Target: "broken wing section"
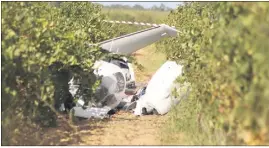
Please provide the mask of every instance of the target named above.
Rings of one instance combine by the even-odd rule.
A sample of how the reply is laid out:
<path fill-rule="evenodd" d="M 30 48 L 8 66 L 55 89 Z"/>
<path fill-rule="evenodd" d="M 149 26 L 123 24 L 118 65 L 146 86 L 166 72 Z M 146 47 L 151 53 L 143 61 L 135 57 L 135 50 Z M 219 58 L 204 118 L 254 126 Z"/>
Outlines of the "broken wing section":
<path fill-rule="evenodd" d="M 163 24 L 157 27 L 154 27 L 140 31 L 121 36 L 116 38 L 104 41 L 100 43 L 99 44 L 102 49 L 114 53 L 118 54 L 129 55 L 140 49 L 145 47 L 155 42 L 156 42 L 165 37 L 176 37 L 178 32 L 176 29 L 169 26 Z"/>

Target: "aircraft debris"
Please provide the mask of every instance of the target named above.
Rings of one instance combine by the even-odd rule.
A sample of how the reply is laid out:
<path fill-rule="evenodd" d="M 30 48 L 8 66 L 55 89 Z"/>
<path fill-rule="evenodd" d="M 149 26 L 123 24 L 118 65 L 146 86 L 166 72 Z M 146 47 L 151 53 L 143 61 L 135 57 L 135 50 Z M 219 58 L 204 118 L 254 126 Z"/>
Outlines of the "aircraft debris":
<path fill-rule="evenodd" d="M 70 94 L 78 99 L 71 110 L 75 117 L 88 118 L 101 118 L 101 119 L 109 117 L 109 111 L 116 109 L 123 109 L 127 111 L 134 111 L 134 115 L 142 115 L 150 113 L 163 114 L 167 113 L 170 109 L 172 104 L 177 103 L 171 98 L 170 92 L 173 85 L 173 81 L 182 74 L 182 66 L 178 65 L 172 61 L 168 61 L 157 71 L 148 84 L 148 85 L 141 88 L 135 93 L 131 95 L 127 92 L 133 92 L 137 89 L 134 72 L 132 65 L 125 57 L 120 58 L 113 58 L 96 61 L 94 67 L 95 69 L 93 73 L 101 82 L 95 93 L 95 99 L 85 99 L 87 98 L 83 93 L 79 79 L 72 77 L 68 83 Z M 173 37 L 177 36 L 178 31 L 174 28 L 163 24 L 158 26 L 154 24 L 152 28 L 146 29 L 101 42 L 95 45 L 100 46 L 102 50 L 113 54 L 130 55 L 136 51 L 157 41 L 165 37 Z M 120 23 L 117 20 L 116 23 Z M 139 24 L 136 21 L 135 24 Z"/>

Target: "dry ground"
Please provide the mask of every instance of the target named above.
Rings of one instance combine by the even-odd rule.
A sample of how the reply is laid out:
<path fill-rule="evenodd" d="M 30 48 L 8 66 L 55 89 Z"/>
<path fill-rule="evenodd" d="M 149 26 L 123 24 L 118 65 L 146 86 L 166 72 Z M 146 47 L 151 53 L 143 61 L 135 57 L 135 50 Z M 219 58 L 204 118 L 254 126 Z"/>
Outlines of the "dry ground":
<path fill-rule="evenodd" d="M 160 143 L 158 135 L 159 135 L 159 129 L 163 124 L 165 121 L 165 117 L 159 116 L 152 116 L 154 115 L 148 116 L 136 117 L 132 114 L 124 112 L 120 112 L 118 113 L 112 117 L 110 121 L 106 122 L 107 123 L 102 122 L 96 123 L 100 125 L 101 125 L 102 128 L 97 128 L 91 131 L 92 135 L 88 136 L 85 136 L 81 138 L 82 141 L 78 144 L 81 145 L 159 145 Z"/>
<path fill-rule="evenodd" d="M 137 117 L 130 113 L 120 111 L 109 119 L 105 120 L 84 120 L 79 122 L 75 127 L 77 128 L 77 132 L 73 132 L 67 124 L 63 122 L 61 127 L 55 128 L 51 128 L 45 130 L 43 138 L 38 145 L 71 145 L 75 146 L 80 145 L 161 145 L 160 129 L 165 123 L 167 116 L 160 116 L 152 115 Z"/>

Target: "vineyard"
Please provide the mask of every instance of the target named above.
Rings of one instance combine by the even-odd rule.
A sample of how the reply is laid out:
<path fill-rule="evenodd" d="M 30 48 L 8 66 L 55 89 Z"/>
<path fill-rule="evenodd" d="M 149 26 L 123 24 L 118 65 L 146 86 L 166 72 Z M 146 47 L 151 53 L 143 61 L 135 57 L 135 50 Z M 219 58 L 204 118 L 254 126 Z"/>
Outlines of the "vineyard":
<path fill-rule="evenodd" d="M 211 144 L 249 145 L 268 144 L 269 130 L 268 132 L 269 118 L 269 112 L 268 108 L 269 100 L 269 70 L 268 66 L 269 44 L 268 39 L 269 7 L 268 3 L 256 3 L 236 2 L 232 3 L 224 2 L 215 3 L 205 2 L 203 3 L 189 3 L 181 7 L 169 14 L 167 21 L 168 25 L 174 25 L 181 30 L 178 38 L 173 39 L 169 39 L 160 43 L 160 48 L 167 53 L 168 58 L 173 59 L 184 65 L 184 76 L 177 81 L 183 82 L 186 81 L 192 83 L 192 90 L 190 98 L 182 103 L 175 109 L 171 122 L 173 132 L 185 132 L 188 143 L 197 145 L 202 144 L 208 145 Z"/>
<path fill-rule="evenodd" d="M 1 86 L 1 113 L 2 145 L 61 145 L 60 141 L 70 138 L 71 142 L 62 145 L 103 145 L 95 142 L 84 144 L 78 143 L 85 135 L 77 131 L 87 125 L 91 131 L 97 130 L 100 135 L 110 135 L 102 131 L 115 132 L 118 137 L 129 124 L 140 130 L 136 130 L 131 127 L 129 129 L 142 135 L 148 131 L 151 135 L 158 134 L 158 140 L 154 137 L 150 144 L 175 145 L 269 145 L 269 57 L 269 25 L 269 4 L 265 2 L 188 2 L 174 10 L 170 12 L 157 12 L 145 10 L 141 11 L 104 9 L 101 5 L 88 2 L 62 2 L 58 4 L 51 2 L 1 2 L 2 15 L 1 20 L 1 73 L 2 77 Z M 65 93 L 69 88 L 65 85 L 71 76 L 82 77 L 86 91 L 88 99 L 94 99 L 93 93 L 99 83 L 93 76 L 93 66 L 95 61 L 111 55 L 101 52 L 98 46 L 88 46 L 105 40 L 146 28 L 145 26 L 135 26 L 123 24 L 113 24 L 102 21 L 109 20 L 136 21 L 155 23 L 163 23 L 175 27 L 180 31 L 177 38 L 168 38 L 139 51 L 133 58 L 136 68 L 136 73 L 140 82 L 147 81 L 150 77 L 166 59 L 175 61 L 183 66 L 183 75 L 176 80 L 180 83 L 187 82 L 191 84 L 191 92 L 189 98 L 182 101 L 165 116 L 149 116 L 133 122 L 134 117 L 128 117 L 129 121 L 113 124 L 113 121 L 83 121 L 77 127 L 66 114 L 58 111 L 59 105 L 71 97 Z M 86 138 L 95 139 L 92 135 L 88 134 Z M 120 114 L 120 118 L 126 118 L 125 114 Z M 54 140 L 45 141 L 49 137 Z M 103 130 L 100 126 L 107 127 Z M 136 144 L 131 142 L 126 144 Z M 104 142 L 103 144 L 112 144 Z"/>

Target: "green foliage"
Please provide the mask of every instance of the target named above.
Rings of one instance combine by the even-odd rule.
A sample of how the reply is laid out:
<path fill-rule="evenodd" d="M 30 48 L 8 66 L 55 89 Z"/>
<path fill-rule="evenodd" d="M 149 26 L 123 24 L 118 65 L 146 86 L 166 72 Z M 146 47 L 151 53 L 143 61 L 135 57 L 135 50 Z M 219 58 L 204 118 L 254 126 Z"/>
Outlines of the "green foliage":
<path fill-rule="evenodd" d="M 56 6 L 52 5 L 47 2 L 4 2 L 2 5 L 2 18 L 1 20 L 2 30 L 1 34 L 2 38 L 1 44 L 2 48 L 1 53 L 2 63 L 1 67 L 2 77 L 2 101 L 2 115 L 3 143 L 10 144 L 15 135 L 19 133 L 22 135 L 27 133 L 14 132 L 24 128 L 22 122 L 31 124 L 35 123 L 45 126 L 51 126 L 56 124 L 57 112 L 55 112 L 53 105 L 58 101 L 54 99 L 55 91 L 62 91 L 60 90 L 55 90 L 56 81 L 52 81 L 54 76 L 52 71 L 60 73 L 64 70 L 68 70 L 71 65 L 79 65 L 87 76 L 89 76 L 89 80 L 85 81 L 87 85 L 94 88 L 95 86 L 89 75 L 95 60 L 99 59 L 103 54 L 100 52 L 98 47 L 89 47 L 87 43 L 95 43 L 107 39 L 116 32 L 111 24 L 105 24 L 101 21 L 105 18 L 101 13 L 101 7 L 97 5 L 87 2 L 63 2 Z M 51 71 L 47 67 L 56 62 L 60 62 L 64 64 Z M 17 144 L 13 140 L 12 144 Z"/>
<path fill-rule="evenodd" d="M 187 3 L 171 13 L 168 18 L 168 24 L 174 26 L 181 31 L 178 38 L 168 39 L 160 43 L 157 47 L 167 53 L 168 57 L 184 65 L 184 73 L 183 80 L 191 83 L 192 91 L 188 103 L 197 103 L 197 105 L 187 105 L 179 106 L 180 112 L 174 115 L 176 119 L 174 122 L 178 122 L 179 126 L 175 126 L 182 132 L 185 132 L 197 144 L 214 144 L 214 137 L 203 135 L 208 132 L 215 133 L 214 131 L 224 132 L 228 140 L 222 139 L 228 144 L 268 144 L 269 131 L 268 127 L 269 123 L 269 110 L 268 106 L 269 102 L 269 70 L 268 66 L 269 44 L 268 40 L 269 34 L 269 4 L 260 2 L 253 3 L 233 2 L 196 2 L 192 3 Z M 195 140 L 195 137 L 205 137 L 206 139 Z M 189 111 L 196 111 L 191 114 L 183 114 Z M 187 126 L 192 123 L 194 126 Z M 189 120 L 194 118 L 198 120 Z M 221 144 L 222 142 L 216 143 Z M 210 142 L 204 143 L 206 141 Z"/>

